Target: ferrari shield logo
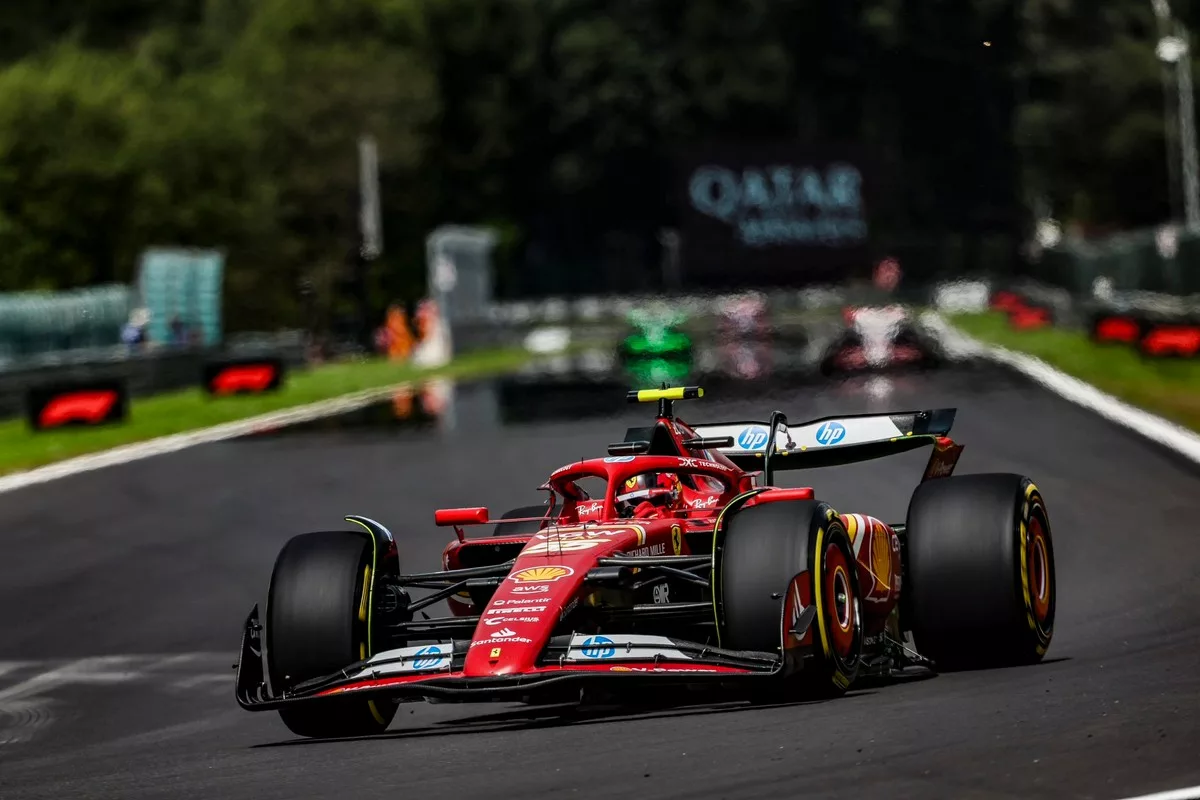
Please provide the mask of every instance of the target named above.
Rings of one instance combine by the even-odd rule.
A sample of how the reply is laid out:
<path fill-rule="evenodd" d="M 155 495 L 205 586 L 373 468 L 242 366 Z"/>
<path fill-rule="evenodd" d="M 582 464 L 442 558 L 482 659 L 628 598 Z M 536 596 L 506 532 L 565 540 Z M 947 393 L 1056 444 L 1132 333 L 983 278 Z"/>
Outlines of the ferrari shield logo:
<path fill-rule="evenodd" d="M 677 525 L 673 525 L 671 529 L 671 539 L 674 555 L 678 556 L 681 554 L 682 546 L 682 539 L 681 528 Z"/>

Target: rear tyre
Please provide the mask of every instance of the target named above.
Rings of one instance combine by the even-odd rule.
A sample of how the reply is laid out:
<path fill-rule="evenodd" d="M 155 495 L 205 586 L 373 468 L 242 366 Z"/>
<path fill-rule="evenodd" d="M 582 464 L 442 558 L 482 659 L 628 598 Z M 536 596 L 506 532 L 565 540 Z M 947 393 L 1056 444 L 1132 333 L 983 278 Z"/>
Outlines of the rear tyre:
<path fill-rule="evenodd" d="M 938 479 L 921 484 L 913 494 L 907 519 L 904 612 L 918 649 L 944 670 L 996 667 L 1036 663 L 1044 657 L 1052 638 L 1055 612 L 1055 574 L 1050 524 L 1043 499 L 1034 484 L 1027 478 L 1016 474 L 977 474 Z"/>
<path fill-rule="evenodd" d="M 372 543 L 369 537 L 353 532 L 321 532 L 299 535 L 288 541 L 275 562 L 267 602 L 266 648 L 270 680 L 276 692 L 307 680 L 327 676 L 371 655 L 368 631 L 369 615 L 369 594 L 372 578 Z M 398 707 L 394 702 L 353 698 L 338 698 L 282 707 L 278 712 L 285 725 L 296 735 L 320 738 L 370 735 L 385 731 Z"/>
<path fill-rule="evenodd" d="M 493 536 L 513 536 L 535 534 L 541 530 L 542 524 L 540 520 L 524 522 L 498 522 L 494 528 Z M 549 511 L 549 507 L 545 505 L 532 506 L 516 508 L 506 512 L 501 516 L 500 520 L 534 517 L 544 518 Z"/>
<path fill-rule="evenodd" d="M 816 617 L 809 627 L 811 647 L 804 668 L 783 687 L 770 687 L 776 701 L 794 696 L 827 697 L 843 694 L 856 678 L 862 655 L 863 637 L 857 575 L 851 542 L 839 518 L 826 504 L 813 501 L 785 501 L 742 509 L 729 518 L 719 556 L 720 572 L 718 579 L 722 625 L 721 645 L 732 649 L 782 653 L 784 637 L 782 625 L 791 630 L 805 603 L 817 605 Z M 788 649 L 804 647 L 804 640 L 789 633 L 787 639 Z"/>

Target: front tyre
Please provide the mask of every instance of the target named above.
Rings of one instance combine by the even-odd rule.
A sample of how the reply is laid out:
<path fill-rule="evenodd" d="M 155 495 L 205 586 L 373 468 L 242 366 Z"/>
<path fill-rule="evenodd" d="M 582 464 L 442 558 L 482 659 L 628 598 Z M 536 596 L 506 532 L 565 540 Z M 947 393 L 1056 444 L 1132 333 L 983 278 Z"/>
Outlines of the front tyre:
<path fill-rule="evenodd" d="M 1009 666 L 1036 663 L 1044 657 L 1053 636 L 1056 598 L 1055 574 L 1050 524 L 1043 497 L 1029 478 L 1013 474 L 978 474 L 937 479 L 921 484 L 913 494 L 908 513 L 904 608 L 918 649 L 944 670 Z"/>
<path fill-rule="evenodd" d="M 266 647 L 269 676 L 276 693 L 304 681 L 329 675 L 371 655 L 369 630 L 373 556 L 371 538 L 355 532 L 320 532 L 300 535 L 290 540 L 279 554 L 272 575 L 267 604 Z M 337 698 L 283 706 L 279 711 L 282 721 L 295 735 L 322 738 L 371 735 L 385 731 L 398 708 L 394 702 L 353 698 Z"/>
<path fill-rule="evenodd" d="M 809 500 L 776 502 L 735 510 L 727 523 L 719 555 L 720 571 L 718 578 L 722 624 L 721 646 L 734 649 L 778 653 L 787 659 L 790 652 L 806 653 L 803 668 L 787 687 L 773 687 L 777 700 L 792 696 L 825 697 L 841 695 L 855 681 L 861 661 L 863 641 L 858 583 L 852 544 L 838 516 L 825 504 Z M 815 615 L 804 637 L 790 634 L 803 610 L 815 605 Z"/>

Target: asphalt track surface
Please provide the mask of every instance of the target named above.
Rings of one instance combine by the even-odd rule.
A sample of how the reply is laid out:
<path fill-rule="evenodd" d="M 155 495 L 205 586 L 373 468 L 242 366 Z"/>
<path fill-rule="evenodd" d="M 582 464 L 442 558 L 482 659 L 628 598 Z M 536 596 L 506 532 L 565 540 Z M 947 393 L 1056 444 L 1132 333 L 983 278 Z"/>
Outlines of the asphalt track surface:
<path fill-rule="evenodd" d="M 776 389 L 753 403 L 712 400 L 679 412 L 696 420 L 759 415 L 780 406 L 794 419 L 834 412 L 957 405 L 956 437 L 966 445 L 961 472 L 1018 471 L 1033 477 L 1048 499 L 1055 540 L 1059 586 L 1057 632 L 1046 663 L 1035 667 L 956 674 L 853 693 L 835 702 L 754 708 L 732 706 L 651 712 L 595 710 L 556 718 L 511 705 L 406 705 L 387 735 L 367 741 L 296 741 L 272 713 L 246 714 L 232 700 L 232 670 L 242 619 L 264 590 L 275 554 L 290 534 L 338 525 L 343 513 L 361 513 L 390 522 L 413 569 L 434 568 L 446 535 L 429 524 L 436 506 L 482 503 L 498 509 L 538 500 L 532 489 L 557 465 L 600 450 L 651 409 L 614 406 L 621 416 L 443 434 L 308 433 L 211 445 L 0 495 L 0 798 L 151 798 L 599 797 L 1114 798 L 1200 783 L 1200 544 L 1195 524 L 1200 501 L 1196 472 L 1123 430 L 1004 374 L 950 371 L 895 384 L 889 397 Z M 839 507 L 902 520 L 922 456 L 909 454 L 891 460 L 826 471 L 815 480 L 817 491 Z"/>

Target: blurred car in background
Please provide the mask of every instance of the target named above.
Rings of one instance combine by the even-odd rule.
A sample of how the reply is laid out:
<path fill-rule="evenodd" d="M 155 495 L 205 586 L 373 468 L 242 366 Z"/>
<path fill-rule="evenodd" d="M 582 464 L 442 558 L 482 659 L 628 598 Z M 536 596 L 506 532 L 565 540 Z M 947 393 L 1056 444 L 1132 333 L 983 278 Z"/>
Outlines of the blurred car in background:
<path fill-rule="evenodd" d="M 731 338 L 744 339 L 751 338 L 756 339 L 768 337 L 771 333 L 771 329 L 766 296 L 759 292 L 748 292 L 722 299 L 719 312 L 718 327 L 723 341 Z"/>
<path fill-rule="evenodd" d="M 635 330 L 625 337 L 620 346 L 620 355 L 626 359 L 670 356 L 676 357 L 691 353 L 693 345 L 691 338 L 679 328 L 689 320 L 686 313 L 665 303 L 657 303 L 634 309 L 628 316 L 628 323 Z"/>
<path fill-rule="evenodd" d="M 943 361 L 936 338 L 925 333 L 906 307 L 900 305 L 874 306 L 846 307 L 843 312 L 845 328 L 824 351 L 820 363 L 820 370 L 823 375 L 834 376 L 901 368 L 934 368 Z"/>

